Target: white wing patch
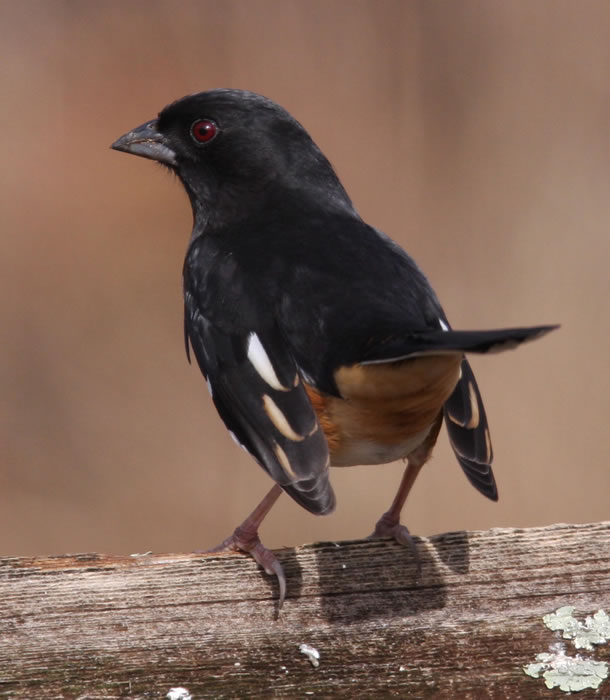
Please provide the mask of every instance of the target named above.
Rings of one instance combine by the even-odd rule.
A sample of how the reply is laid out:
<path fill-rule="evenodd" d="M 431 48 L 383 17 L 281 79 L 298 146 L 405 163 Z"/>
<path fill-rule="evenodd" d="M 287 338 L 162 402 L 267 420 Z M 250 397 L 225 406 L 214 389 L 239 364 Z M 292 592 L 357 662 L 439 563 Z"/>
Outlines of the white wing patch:
<path fill-rule="evenodd" d="M 444 331 L 448 331 L 449 329 L 446 323 L 441 319 L 439 319 L 439 323 L 442 330 Z"/>
<path fill-rule="evenodd" d="M 281 434 L 292 441 L 299 442 L 303 440 L 305 436 L 299 434 L 292 428 L 284 414 L 271 398 L 271 397 L 265 394 L 263 397 L 263 405 L 266 412 L 272 422 Z"/>
<path fill-rule="evenodd" d="M 291 388 L 281 385 L 274 368 L 257 334 L 253 332 L 248 335 L 247 355 L 249 360 L 262 379 L 272 388 L 281 391 L 286 391 Z"/>
<path fill-rule="evenodd" d="M 280 445 L 276 443 L 273 448 L 275 454 L 278 461 L 286 474 L 288 474 L 291 478 L 296 480 L 297 476 L 293 469 L 287 456 L 285 452 Z"/>
<path fill-rule="evenodd" d="M 478 403 L 475 390 L 472 382 L 468 382 L 469 394 L 469 398 L 471 409 L 471 417 L 469 422 L 465 427 L 468 429 L 473 429 L 478 427 L 480 418 L 479 413 Z"/>

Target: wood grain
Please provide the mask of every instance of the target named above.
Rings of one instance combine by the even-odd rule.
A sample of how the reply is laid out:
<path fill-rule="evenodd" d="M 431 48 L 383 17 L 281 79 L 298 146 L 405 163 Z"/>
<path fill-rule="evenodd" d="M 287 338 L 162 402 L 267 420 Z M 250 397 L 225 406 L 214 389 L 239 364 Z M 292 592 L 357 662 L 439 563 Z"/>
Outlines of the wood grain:
<path fill-rule="evenodd" d="M 523 673 L 522 668 L 560 639 L 543 625 L 541 617 L 563 605 L 573 605 L 580 617 L 610 606 L 610 522 L 585 525 L 561 525 L 523 530 L 499 529 L 481 532 L 458 532 L 416 539 L 423 567 L 418 582 L 407 550 L 389 540 L 319 543 L 278 552 L 288 578 L 288 596 L 282 613 L 277 616 L 277 585 L 248 558 L 236 554 L 111 556 L 95 554 L 0 559 L 0 696 L 15 698 L 164 698 L 171 687 L 185 686 L 195 698 L 286 697 L 535 698 L 561 695 Z M 305 642 L 321 653 L 317 669 L 298 649 Z M 607 680 L 595 694 L 580 693 L 577 697 L 610 697 L 610 684 Z M 595 649 L 595 659 L 610 661 L 609 644 Z"/>

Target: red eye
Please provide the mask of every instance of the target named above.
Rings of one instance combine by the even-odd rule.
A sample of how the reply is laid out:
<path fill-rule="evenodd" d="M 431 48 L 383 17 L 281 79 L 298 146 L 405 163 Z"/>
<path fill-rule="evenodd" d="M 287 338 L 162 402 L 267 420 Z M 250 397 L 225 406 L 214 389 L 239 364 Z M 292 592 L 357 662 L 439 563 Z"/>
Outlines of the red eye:
<path fill-rule="evenodd" d="M 207 119 L 202 119 L 194 122 L 191 127 L 191 137 L 198 143 L 206 143 L 212 140 L 218 134 L 218 127 L 214 121 Z"/>

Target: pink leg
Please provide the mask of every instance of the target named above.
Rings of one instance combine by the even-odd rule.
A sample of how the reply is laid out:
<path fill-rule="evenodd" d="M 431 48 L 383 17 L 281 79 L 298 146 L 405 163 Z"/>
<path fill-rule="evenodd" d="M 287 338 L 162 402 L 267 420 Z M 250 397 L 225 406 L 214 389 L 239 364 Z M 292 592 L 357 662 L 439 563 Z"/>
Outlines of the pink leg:
<path fill-rule="evenodd" d="M 260 503 L 246 519 L 235 530 L 233 534 L 216 547 L 207 551 L 213 552 L 226 551 L 241 551 L 250 554 L 260 566 L 264 569 L 267 574 L 276 576 L 279 584 L 279 610 L 283 606 L 286 592 L 286 579 L 281 565 L 274 554 L 261 543 L 258 534 L 258 530 L 263 520 L 282 493 L 280 485 L 274 485 Z"/>
<path fill-rule="evenodd" d="M 374 532 L 368 537 L 373 538 L 392 537 L 398 542 L 409 547 L 414 557 L 419 575 L 421 565 L 414 541 L 407 527 L 400 524 L 400 514 L 408 495 L 423 464 L 422 462 L 417 461 L 415 462 L 408 462 L 399 487 L 395 497 L 388 511 L 384 513 L 377 523 Z"/>

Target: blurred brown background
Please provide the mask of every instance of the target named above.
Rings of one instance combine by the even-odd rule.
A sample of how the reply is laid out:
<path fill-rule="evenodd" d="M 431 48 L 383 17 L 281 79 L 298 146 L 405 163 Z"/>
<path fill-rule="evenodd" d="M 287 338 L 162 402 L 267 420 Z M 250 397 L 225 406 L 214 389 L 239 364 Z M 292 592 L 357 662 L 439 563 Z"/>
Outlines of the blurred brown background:
<path fill-rule="evenodd" d="M 361 214 L 404 245 L 429 275 L 455 327 L 470 328 L 560 322 L 563 330 L 517 352 L 473 361 L 492 427 L 501 502 L 489 503 L 467 484 L 442 434 L 433 462 L 421 474 L 403 519 L 415 533 L 607 519 L 610 493 L 608 403 L 610 163 L 609 144 L 610 4 L 604 0 L 422 1 L 360 0 L 107 1 L 3 0 L 0 4 L 0 154 L 0 553 L 15 554 L 85 551 L 188 551 L 213 545 L 228 534 L 271 485 L 264 472 L 231 441 L 215 412 L 197 368 L 187 366 L 182 341 L 181 265 L 191 226 L 190 206 L 179 184 L 152 163 L 108 150 L 117 136 L 155 115 L 166 103 L 185 94 L 215 87 L 239 87 L 263 93 L 281 103 L 303 123 L 334 164 Z M 285 496 L 261 531 L 269 546 L 365 536 L 393 497 L 402 465 L 334 470 L 339 510 L 327 519 L 310 516 Z"/>

